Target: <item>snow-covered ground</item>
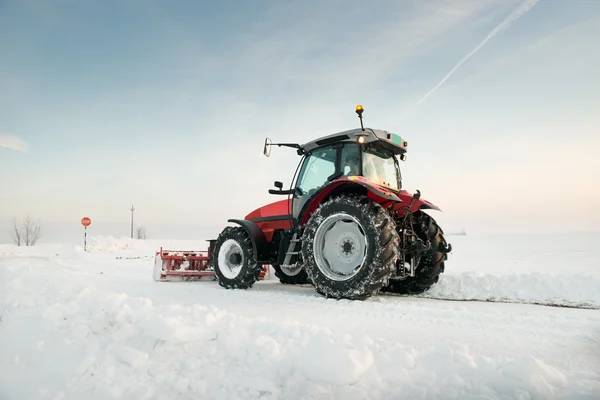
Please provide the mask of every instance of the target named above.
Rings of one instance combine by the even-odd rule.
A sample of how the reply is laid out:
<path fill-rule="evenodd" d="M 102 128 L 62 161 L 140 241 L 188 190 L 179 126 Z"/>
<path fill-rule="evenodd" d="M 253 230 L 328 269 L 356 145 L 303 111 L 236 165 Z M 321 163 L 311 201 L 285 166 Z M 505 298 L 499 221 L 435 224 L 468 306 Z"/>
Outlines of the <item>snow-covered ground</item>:
<path fill-rule="evenodd" d="M 79 246 L 60 244 L 41 244 L 30 249 L 0 244 L 0 399 L 177 399 L 600 399 L 600 265 L 595 254 L 600 247 L 600 233 L 571 235 L 449 236 L 454 248 L 440 283 L 425 295 L 408 297 L 381 295 L 362 302 L 340 301 L 322 298 L 309 286 L 295 287 L 281 285 L 273 276 L 247 291 L 224 290 L 214 282 L 154 282 L 152 278 L 153 256 L 158 248 L 204 249 L 206 241 L 137 241 L 128 239 L 88 238 L 88 253 Z M 436 298 L 485 300 L 473 302 L 445 301 Z M 552 307 L 522 303 L 543 303 L 569 307 Z"/>

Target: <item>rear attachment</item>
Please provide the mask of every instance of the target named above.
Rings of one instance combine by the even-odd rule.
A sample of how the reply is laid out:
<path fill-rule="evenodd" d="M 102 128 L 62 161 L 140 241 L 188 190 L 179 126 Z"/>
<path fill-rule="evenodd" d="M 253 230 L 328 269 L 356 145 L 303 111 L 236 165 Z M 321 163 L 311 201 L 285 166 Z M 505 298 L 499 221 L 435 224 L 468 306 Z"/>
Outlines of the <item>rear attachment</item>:
<path fill-rule="evenodd" d="M 172 250 L 166 250 L 161 247 L 160 251 L 156 252 L 154 268 L 154 280 L 159 281 L 177 281 L 198 280 L 204 277 L 214 278 L 211 280 L 217 280 L 214 277 L 214 272 L 210 266 L 210 255 L 209 251 L 194 251 Z"/>
<path fill-rule="evenodd" d="M 209 280 L 213 281 L 218 280 L 210 263 L 210 250 L 193 251 L 177 250 L 166 250 L 161 247 L 159 251 L 155 253 L 155 259 L 153 275 L 155 281 L 179 281 L 202 280 Z M 259 276 L 259 281 L 269 277 L 269 266 L 265 265 Z"/>

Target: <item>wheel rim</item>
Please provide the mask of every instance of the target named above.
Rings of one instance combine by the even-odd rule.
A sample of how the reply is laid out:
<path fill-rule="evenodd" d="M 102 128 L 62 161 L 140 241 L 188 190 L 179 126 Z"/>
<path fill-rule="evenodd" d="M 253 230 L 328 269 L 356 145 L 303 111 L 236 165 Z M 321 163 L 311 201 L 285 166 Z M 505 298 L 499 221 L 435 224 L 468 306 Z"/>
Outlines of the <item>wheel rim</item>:
<path fill-rule="evenodd" d="M 244 264 L 244 255 L 241 247 L 239 243 L 232 239 L 228 239 L 220 246 L 218 257 L 218 265 L 223 276 L 229 279 L 233 279 L 238 276 Z"/>
<path fill-rule="evenodd" d="M 292 277 L 298 275 L 302 270 L 302 266 L 295 266 L 291 268 L 289 267 L 285 267 L 280 265 L 280 268 L 285 275 L 289 277 Z"/>
<path fill-rule="evenodd" d="M 365 263 L 367 251 L 367 244 L 366 235 L 364 229 L 358 220 L 349 214 L 339 213 L 328 217 L 318 226 L 315 236 L 313 249 L 315 259 L 317 266 L 322 273 L 330 279 L 337 281 L 345 281 L 350 279 L 358 273 Z"/>

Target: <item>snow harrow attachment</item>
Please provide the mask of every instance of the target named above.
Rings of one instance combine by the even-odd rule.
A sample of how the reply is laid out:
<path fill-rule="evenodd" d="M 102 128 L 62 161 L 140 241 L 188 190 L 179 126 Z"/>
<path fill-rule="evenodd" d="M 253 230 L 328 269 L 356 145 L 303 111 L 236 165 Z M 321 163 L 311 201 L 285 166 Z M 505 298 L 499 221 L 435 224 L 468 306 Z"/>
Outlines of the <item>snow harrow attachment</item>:
<path fill-rule="evenodd" d="M 217 279 L 211 264 L 210 246 L 208 250 L 166 250 L 161 247 L 155 254 L 154 272 L 153 276 L 155 281 L 182 281 L 199 280 L 206 278 L 213 281 Z M 269 274 L 269 267 L 267 264 L 260 273 L 259 279 L 262 280 Z"/>

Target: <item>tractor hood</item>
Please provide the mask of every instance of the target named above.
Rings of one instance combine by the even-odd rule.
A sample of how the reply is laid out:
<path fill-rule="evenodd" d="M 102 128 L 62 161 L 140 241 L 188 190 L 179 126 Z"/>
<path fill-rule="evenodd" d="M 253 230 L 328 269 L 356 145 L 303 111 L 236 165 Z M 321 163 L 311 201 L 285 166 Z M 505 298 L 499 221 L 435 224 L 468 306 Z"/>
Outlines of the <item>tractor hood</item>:
<path fill-rule="evenodd" d="M 291 208 L 290 202 L 289 198 L 284 200 L 282 200 L 268 204 L 257 209 L 248 214 L 245 218 L 246 220 L 259 221 L 263 221 L 283 219 L 288 219 Z"/>

